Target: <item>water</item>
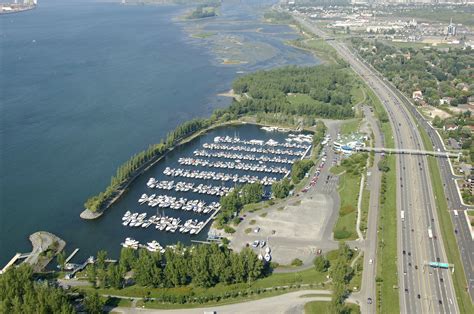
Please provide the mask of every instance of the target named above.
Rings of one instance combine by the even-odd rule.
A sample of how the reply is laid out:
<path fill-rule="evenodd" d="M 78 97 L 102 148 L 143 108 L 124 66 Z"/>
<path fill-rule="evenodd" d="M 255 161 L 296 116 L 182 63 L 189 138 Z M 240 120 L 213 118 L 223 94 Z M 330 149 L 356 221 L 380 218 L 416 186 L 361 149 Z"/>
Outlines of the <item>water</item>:
<path fill-rule="evenodd" d="M 190 37 L 183 29 L 190 26 L 189 22 L 172 22 L 182 12 L 182 8 L 173 6 L 125 6 L 88 0 L 76 1 L 42 0 L 37 10 L 0 17 L 0 253 L 0 264 L 4 264 L 16 252 L 27 252 L 31 248 L 27 235 L 39 230 L 51 231 L 66 240 L 69 250 L 80 246 L 80 259 L 103 248 L 115 255 L 119 249 L 118 244 L 126 235 L 114 217 L 127 206 L 128 197 L 136 202 L 131 192 L 117 206 L 120 210 L 112 210 L 102 219 L 94 221 L 82 221 L 79 217 L 83 203 L 88 197 L 104 188 L 117 167 L 134 153 L 161 139 L 171 129 L 180 123 L 196 116 L 208 116 L 214 108 L 225 106 L 230 100 L 214 95 L 229 89 L 237 70 L 248 71 L 288 63 L 307 64 L 315 61 L 310 55 L 283 45 L 280 37 L 265 36 L 265 44 L 272 47 L 274 53 L 268 57 L 259 57 L 247 65 L 225 66 L 219 64 L 215 50 L 218 42 L 208 45 Z M 259 25 L 258 17 L 247 4 L 236 1 L 236 5 L 224 7 L 220 22 L 225 22 L 226 16 L 230 19 L 247 19 L 247 24 Z M 231 22 L 228 30 L 248 42 L 262 39 L 260 34 L 241 33 Z M 144 177 L 136 183 L 142 190 Z M 289 59 L 285 59 L 285 52 L 289 52 Z"/>

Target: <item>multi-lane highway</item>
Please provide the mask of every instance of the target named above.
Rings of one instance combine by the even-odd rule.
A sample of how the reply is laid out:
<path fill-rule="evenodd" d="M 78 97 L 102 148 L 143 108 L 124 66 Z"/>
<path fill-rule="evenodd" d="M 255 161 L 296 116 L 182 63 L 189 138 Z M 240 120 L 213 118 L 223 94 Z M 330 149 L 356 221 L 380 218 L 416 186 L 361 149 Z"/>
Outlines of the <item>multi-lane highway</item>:
<path fill-rule="evenodd" d="M 459 313 L 458 309 L 450 271 L 430 268 L 426 264 L 431 261 L 447 262 L 447 258 L 440 232 L 434 196 L 432 191 L 430 175 L 428 169 L 427 156 L 416 156 L 398 155 L 396 159 L 397 165 L 397 202 L 398 230 L 398 268 L 400 295 L 400 308 L 403 313 Z M 327 41 L 330 45 L 334 47 L 342 58 L 355 70 L 374 91 L 387 109 L 394 133 L 395 148 L 412 149 L 423 149 L 422 140 L 414 120 L 398 95 L 369 67 L 360 60 L 342 43 L 335 41 Z M 323 38 L 326 36 L 312 24 L 297 16 L 300 23 Z M 405 217 L 401 219 L 402 209 Z"/>
<path fill-rule="evenodd" d="M 455 180 L 460 178 L 453 174 L 450 160 L 445 158 L 439 158 L 438 163 L 443 184 L 444 190 L 448 205 L 448 207 L 451 211 L 451 215 L 457 241 L 466 277 L 467 287 L 472 301 L 474 301 L 474 242 L 472 238 L 469 223 L 464 216 L 464 212 L 470 207 L 463 204 L 461 200 L 461 196 L 457 188 Z M 409 100 L 403 95 L 394 86 L 389 85 L 390 89 L 397 94 L 420 124 L 426 131 L 436 151 L 446 152 L 442 140 L 437 132 L 427 120 L 417 111 L 415 107 L 411 105 Z M 458 211 L 458 216 L 454 215 L 454 210 Z"/>

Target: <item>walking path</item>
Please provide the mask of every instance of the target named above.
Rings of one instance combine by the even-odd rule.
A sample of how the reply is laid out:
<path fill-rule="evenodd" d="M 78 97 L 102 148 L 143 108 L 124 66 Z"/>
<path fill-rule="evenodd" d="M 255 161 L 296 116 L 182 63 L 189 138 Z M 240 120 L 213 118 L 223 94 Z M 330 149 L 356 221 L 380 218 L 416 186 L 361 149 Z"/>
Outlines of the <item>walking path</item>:
<path fill-rule="evenodd" d="M 109 309 L 115 313 L 169 313 L 192 314 L 200 314 L 215 311 L 220 314 L 229 313 L 304 313 L 304 304 L 313 301 L 331 301 L 331 292 L 327 290 L 301 290 L 277 296 L 246 302 L 213 307 L 186 309 L 162 310 L 154 309 L 132 308 L 117 307 Z M 350 297 L 345 302 L 354 303 L 358 303 Z"/>

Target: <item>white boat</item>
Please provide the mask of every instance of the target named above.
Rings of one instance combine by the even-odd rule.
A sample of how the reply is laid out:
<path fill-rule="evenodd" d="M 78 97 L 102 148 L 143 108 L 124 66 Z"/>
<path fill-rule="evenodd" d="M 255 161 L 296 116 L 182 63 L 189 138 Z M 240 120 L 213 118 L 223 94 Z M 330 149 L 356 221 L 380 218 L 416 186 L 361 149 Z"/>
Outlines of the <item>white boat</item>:
<path fill-rule="evenodd" d="M 269 254 L 271 253 L 271 250 L 269 246 L 267 246 L 265 250 L 266 253 Z"/>
<path fill-rule="evenodd" d="M 127 220 L 131 216 L 131 212 L 129 211 L 127 211 L 122 218 L 123 221 Z"/>
<path fill-rule="evenodd" d="M 265 261 L 270 262 L 271 260 L 271 255 L 267 253 L 264 257 Z"/>

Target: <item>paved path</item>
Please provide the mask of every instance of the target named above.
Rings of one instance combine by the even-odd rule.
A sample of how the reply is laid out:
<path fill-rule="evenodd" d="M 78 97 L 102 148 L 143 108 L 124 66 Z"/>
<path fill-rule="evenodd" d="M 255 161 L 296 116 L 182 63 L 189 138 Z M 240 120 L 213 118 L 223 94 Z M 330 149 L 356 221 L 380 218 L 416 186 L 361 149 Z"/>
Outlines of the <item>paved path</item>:
<path fill-rule="evenodd" d="M 219 314 L 230 313 L 276 313 L 304 313 L 304 304 L 311 301 L 331 301 L 331 292 L 326 290 L 301 290 L 277 296 L 246 302 L 227 305 L 203 308 L 167 310 L 157 310 L 137 308 L 128 308 L 118 307 L 111 310 L 115 313 L 169 313 L 192 314 L 201 314 L 205 312 L 210 312 L 215 311 Z M 304 297 L 300 297 L 309 294 L 313 295 L 316 294 L 320 296 Z M 356 303 L 353 299 L 349 298 L 347 302 Z"/>

